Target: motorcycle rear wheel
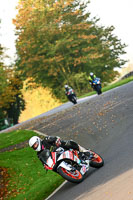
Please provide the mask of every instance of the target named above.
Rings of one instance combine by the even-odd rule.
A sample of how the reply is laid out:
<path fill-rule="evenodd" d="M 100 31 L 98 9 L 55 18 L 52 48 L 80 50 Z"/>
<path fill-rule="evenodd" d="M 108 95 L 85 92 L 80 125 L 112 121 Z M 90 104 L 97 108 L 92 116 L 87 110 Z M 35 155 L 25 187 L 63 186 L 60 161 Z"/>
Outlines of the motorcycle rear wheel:
<path fill-rule="evenodd" d="M 72 102 L 73 104 L 77 104 L 77 100 L 73 99 Z"/>
<path fill-rule="evenodd" d="M 82 182 L 84 178 L 82 174 L 81 174 L 79 170 L 76 169 L 72 171 L 66 170 L 66 169 L 62 167 L 61 166 L 58 170 L 59 173 L 62 177 L 70 182 L 74 183 L 78 183 Z"/>

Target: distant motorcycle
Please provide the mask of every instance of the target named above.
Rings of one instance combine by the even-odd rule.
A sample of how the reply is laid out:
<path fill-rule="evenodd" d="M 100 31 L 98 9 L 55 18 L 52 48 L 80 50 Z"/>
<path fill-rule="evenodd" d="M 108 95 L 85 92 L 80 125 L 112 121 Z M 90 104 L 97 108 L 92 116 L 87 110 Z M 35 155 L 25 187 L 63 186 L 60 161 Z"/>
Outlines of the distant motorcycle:
<path fill-rule="evenodd" d="M 66 93 L 66 95 L 69 100 L 70 101 L 74 104 L 77 104 L 77 98 L 75 93 L 73 89 L 69 89 Z"/>
<path fill-rule="evenodd" d="M 101 88 L 102 88 L 101 86 L 101 82 L 100 78 L 95 78 L 92 82 L 92 86 L 95 91 L 96 91 L 98 95 L 102 94 Z"/>
<path fill-rule="evenodd" d="M 86 157 L 79 155 L 79 152 L 76 150 L 71 149 L 69 150 L 65 150 L 61 147 L 55 150 L 57 151 L 51 152 L 47 149 L 43 150 L 41 153 L 41 159 L 42 159 L 44 164 L 44 168 L 47 170 L 52 170 L 57 173 L 59 174 L 65 179 L 71 182 L 76 183 L 80 183 L 84 178 L 90 167 L 97 168 L 99 168 L 103 166 L 104 165 L 104 161 L 102 157 L 98 154 L 91 150 L 90 151 L 92 156 L 91 160 L 89 160 L 90 158 L 86 156 Z"/>

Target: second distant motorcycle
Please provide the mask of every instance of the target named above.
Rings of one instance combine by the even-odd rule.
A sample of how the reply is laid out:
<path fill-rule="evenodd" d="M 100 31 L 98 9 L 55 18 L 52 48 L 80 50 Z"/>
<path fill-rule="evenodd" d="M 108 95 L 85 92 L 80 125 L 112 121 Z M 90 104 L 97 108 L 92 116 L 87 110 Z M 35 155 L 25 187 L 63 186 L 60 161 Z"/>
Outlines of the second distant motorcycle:
<path fill-rule="evenodd" d="M 93 72 L 90 72 L 89 78 L 89 82 L 92 88 L 96 91 L 98 95 L 102 94 L 101 87 L 102 89 L 101 84 L 101 79 L 96 76 Z"/>
<path fill-rule="evenodd" d="M 73 89 L 67 85 L 65 85 L 65 91 L 66 89 L 65 93 L 69 101 L 71 101 L 73 104 L 77 104 L 77 98 L 75 93 Z"/>
<path fill-rule="evenodd" d="M 95 78 L 92 82 L 92 86 L 95 91 L 96 91 L 98 95 L 102 94 L 101 88 L 102 88 L 101 86 L 101 82 L 100 78 Z"/>

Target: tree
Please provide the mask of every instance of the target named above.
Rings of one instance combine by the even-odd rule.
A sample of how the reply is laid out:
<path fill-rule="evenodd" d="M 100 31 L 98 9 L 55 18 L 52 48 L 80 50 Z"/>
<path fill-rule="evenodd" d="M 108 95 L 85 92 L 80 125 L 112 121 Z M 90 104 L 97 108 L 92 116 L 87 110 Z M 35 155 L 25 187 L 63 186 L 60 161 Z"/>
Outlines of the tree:
<path fill-rule="evenodd" d="M 29 0 L 25 1 L 21 0 L 18 7 L 18 14 L 14 22 L 16 26 L 16 33 L 18 37 L 16 44 L 17 52 L 18 56 L 17 63 L 18 68 L 22 76 L 26 79 L 32 77 L 35 82 L 41 84 L 45 87 L 47 86 L 51 88 L 56 96 L 59 98 L 63 95 L 63 86 L 66 82 L 72 86 L 76 86 L 73 77 L 81 76 L 81 73 L 86 73 L 84 77 L 88 76 L 89 72 L 93 71 L 104 80 L 112 81 L 115 75 L 113 70 L 115 66 L 120 67 L 124 62 L 123 60 L 119 60 L 119 56 L 124 53 L 124 49 L 125 45 L 120 42 L 112 32 L 114 28 L 110 27 L 107 28 L 98 26 L 97 23 L 98 19 L 90 19 L 90 13 L 85 11 L 90 1 L 83 3 L 78 0 L 53 0 L 49 1 L 45 0 Z M 81 89 L 80 84 L 76 84 L 80 93 Z M 84 81 L 86 86 L 87 82 L 85 77 Z"/>
<path fill-rule="evenodd" d="M 1 112 L 0 113 L 1 113 L 1 117 L 3 117 L 3 114 L 2 109 L 4 104 L 4 107 L 6 103 L 3 101 L 3 98 L 4 92 L 8 84 L 7 81 L 7 77 L 5 69 L 5 66 L 3 61 L 4 55 L 4 50 L 2 46 L 1 45 L 0 43 L 0 108 Z"/>
<path fill-rule="evenodd" d="M 12 120 L 13 122 L 13 124 L 17 124 L 21 111 L 24 110 L 25 106 L 25 104 L 21 90 L 23 85 L 22 81 L 19 77 L 17 73 L 15 71 L 15 67 L 7 66 L 6 67 L 3 61 L 4 55 L 4 50 L 2 46 L 0 44 L 0 75 L 1 73 L 0 80 L 0 116 L 1 120 L 5 118 L 8 118 Z"/>
<path fill-rule="evenodd" d="M 9 106 L 5 107 L 5 110 L 9 119 L 12 119 L 13 124 L 17 124 L 19 119 L 19 117 L 21 113 L 25 108 L 25 102 L 23 98 L 23 95 L 21 90 L 23 86 L 23 83 L 19 76 L 18 76 L 15 71 L 10 78 L 9 81 L 8 85 L 6 89 L 7 89 L 7 92 L 10 91 L 10 101 L 8 101 L 8 105 Z"/>
<path fill-rule="evenodd" d="M 6 118 L 10 119 L 13 123 L 13 124 L 17 124 L 18 122 L 19 117 L 21 113 L 25 108 L 25 102 L 23 98 L 23 96 L 21 90 L 23 86 L 22 80 L 19 77 L 13 69 L 5 69 L 6 75 L 6 79 L 7 83 L 6 87 L 4 87 L 1 93 L 0 100 L 0 108 L 2 112 L 4 118 Z"/>
<path fill-rule="evenodd" d="M 5 124 L 5 120 L 6 118 L 11 119 L 14 124 L 17 124 L 21 111 L 24 110 L 25 106 L 25 104 L 21 90 L 23 86 L 23 83 L 19 75 L 16 71 L 16 67 L 12 65 L 13 66 L 6 66 L 4 63 L 5 54 L 4 53 L 4 49 L 0 43 L 0 130 L 4 128 L 4 127 L 6 128 Z M 7 58 L 7 55 L 6 56 Z"/>
<path fill-rule="evenodd" d="M 103 81 L 110 82 L 115 78 L 117 74 L 114 70 L 115 67 L 120 67 L 125 64 L 126 61 L 119 57 L 122 55 L 126 53 L 124 49 L 125 49 L 126 45 L 121 43 L 121 40 L 117 39 L 119 38 L 113 34 L 113 32 L 115 28 L 112 26 L 106 28 L 104 27 L 97 27 L 97 24 L 96 27 L 95 31 L 97 32 L 96 35 L 98 36 L 96 40 L 93 42 L 95 42 L 100 45 L 98 45 L 98 51 L 104 56 L 99 57 L 95 63 L 92 63 L 93 69 L 92 67 L 92 71 L 100 76 Z"/>

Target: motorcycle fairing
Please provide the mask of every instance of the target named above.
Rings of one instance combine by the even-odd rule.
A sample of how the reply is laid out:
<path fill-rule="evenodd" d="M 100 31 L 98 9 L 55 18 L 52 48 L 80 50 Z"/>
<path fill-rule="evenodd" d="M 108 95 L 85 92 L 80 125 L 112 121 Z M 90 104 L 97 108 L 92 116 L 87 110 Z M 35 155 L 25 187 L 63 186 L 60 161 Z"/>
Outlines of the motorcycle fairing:
<path fill-rule="evenodd" d="M 80 170 L 81 174 L 83 175 L 88 171 L 89 167 L 88 167 L 85 165 L 84 164 Z"/>
<path fill-rule="evenodd" d="M 72 166 L 67 164 L 65 161 L 62 161 L 58 166 L 58 168 L 61 167 L 69 171 L 72 170 Z"/>
<path fill-rule="evenodd" d="M 101 84 L 100 81 L 100 79 L 99 78 L 95 78 L 93 81 L 93 85 Z"/>
<path fill-rule="evenodd" d="M 57 161 L 65 159 L 70 159 L 78 163 L 80 163 L 80 161 L 76 155 L 72 155 L 74 154 L 72 152 L 68 150 L 68 151 L 63 152 L 58 158 L 57 160 L 57 152 L 51 152 L 51 156 L 47 159 L 46 163 L 50 168 L 54 168 L 53 167 Z"/>
<path fill-rule="evenodd" d="M 65 162 L 66 161 L 62 161 L 59 165 L 58 168 L 61 167 L 69 171 L 73 170 L 73 167 Z M 80 172 L 83 176 L 89 169 L 89 166 L 83 165 L 82 166 L 80 170 Z"/>
<path fill-rule="evenodd" d="M 74 92 L 73 89 L 69 89 L 67 93 L 67 95 L 71 95 L 75 93 Z"/>
<path fill-rule="evenodd" d="M 46 163 L 49 168 L 49 169 L 53 169 L 54 164 L 55 164 L 52 158 L 51 159 L 51 155 L 47 160 L 47 162 Z"/>
<path fill-rule="evenodd" d="M 73 151 L 68 151 L 70 150 L 63 152 L 64 153 L 60 155 L 57 161 L 64 159 L 69 159 L 74 161 L 78 163 L 79 164 L 81 162 L 79 158 L 75 155 L 71 152 Z"/>
<path fill-rule="evenodd" d="M 51 155 L 47 160 L 46 164 L 52 169 L 54 166 L 56 162 L 57 158 L 57 152 L 51 152 Z M 51 156 L 52 156 L 52 157 L 51 158 Z"/>

